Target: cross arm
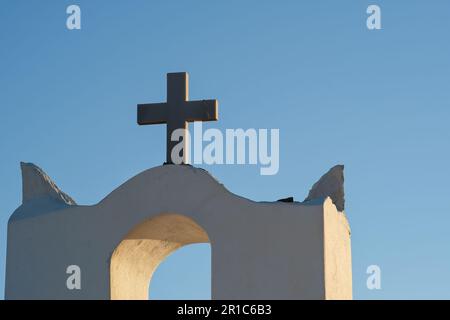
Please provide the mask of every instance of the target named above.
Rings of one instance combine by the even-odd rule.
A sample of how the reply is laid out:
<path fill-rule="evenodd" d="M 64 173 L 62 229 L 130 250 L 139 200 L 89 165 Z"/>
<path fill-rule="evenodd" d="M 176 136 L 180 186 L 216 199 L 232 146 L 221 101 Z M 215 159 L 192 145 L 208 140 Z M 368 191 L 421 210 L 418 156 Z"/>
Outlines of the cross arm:
<path fill-rule="evenodd" d="M 167 123 L 168 115 L 168 109 L 166 103 L 154 103 L 150 104 L 138 104 L 137 121 L 139 125 L 154 124 L 160 124 Z"/>
<path fill-rule="evenodd" d="M 186 121 L 190 122 L 199 121 L 214 121 L 218 120 L 218 100 L 200 100 L 198 101 L 191 101 L 187 102 L 187 106 L 185 109 L 185 115 Z"/>

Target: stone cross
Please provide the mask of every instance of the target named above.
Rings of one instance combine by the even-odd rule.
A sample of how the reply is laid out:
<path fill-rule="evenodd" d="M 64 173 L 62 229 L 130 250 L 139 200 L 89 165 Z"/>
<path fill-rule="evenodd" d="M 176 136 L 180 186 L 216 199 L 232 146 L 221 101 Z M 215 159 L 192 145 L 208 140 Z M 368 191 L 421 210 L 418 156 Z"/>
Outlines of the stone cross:
<path fill-rule="evenodd" d="M 189 80 L 188 73 L 182 72 L 178 73 L 167 73 L 167 102 L 163 103 L 138 104 L 137 121 L 139 125 L 162 124 L 167 124 L 167 135 L 166 164 L 175 164 L 172 160 L 172 150 L 180 141 L 172 141 L 172 135 L 176 129 L 183 129 L 182 139 L 183 147 L 180 153 L 183 164 L 188 162 L 187 156 L 188 144 L 186 137 L 186 132 L 188 129 L 188 122 L 201 121 L 214 121 L 218 120 L 218 100 L 209 100 L 189 101 Z"/>

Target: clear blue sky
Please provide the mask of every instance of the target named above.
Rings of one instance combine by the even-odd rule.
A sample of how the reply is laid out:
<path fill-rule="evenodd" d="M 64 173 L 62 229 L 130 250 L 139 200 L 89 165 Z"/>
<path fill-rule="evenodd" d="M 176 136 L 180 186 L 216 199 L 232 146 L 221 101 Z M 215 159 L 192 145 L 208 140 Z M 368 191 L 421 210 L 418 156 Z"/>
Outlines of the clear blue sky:
<path fill-rule="evenodd" d="M 397 298 L 450 298 L 450 200 L 450 151 L 449 147 L 450 91 L 450 4 L 449 0 L 421 1 L 163 1 L 1 1 L 0 6 L 0 288 L 4 288 L 4 279 L 7 219 L 21 202 L 20 161 L 34 162 L 43 168 L 63 190 L 81 204 L 94 204 L 132 176 L 148 168 L 162 164 L 165 157 L 165 126 L 136 126 L 136 103 L 164 101 L 166 92 L 165 73 L 175 71 L 189 71 L 192 99 L 215 98 L 219 100 L 220 122 L 205 124 L 205 128 L 280 128 L 280 172 L 274 176 L 260 176 L 256 166 L 205 166 L 208 170 L 234 193 L 256 200 L 274 200 L 291 195 L 302 201 L 312 184 L 334 164 L 345 164 L 347 212 L 352 230 L 354 296 L 358 299 Z M 161 288 L 177 290 L 178 282 L 163 281 L 174 265 L 201 263 L 201 270 L 193 269 L 193 279 L 203 277 L 209 248 L 204 246 L 175 253 L 159 273 L 155 288 L 161 297 L 168 295 Z M 76 3 L 82 7 L 82 31 L 66 30 L 66 6 Z M 369 31 L 366 27 L 366 9 L 369 4 L 379 4 L 382 10 L 382 31 Z M 380 265 L 382 272 L 382 290 L 372 292 L 366 288 L 366 267 L 372 264 Z M 206 297 L 209 293 L 203 285 L 194 287 L 193 295 Z"/>

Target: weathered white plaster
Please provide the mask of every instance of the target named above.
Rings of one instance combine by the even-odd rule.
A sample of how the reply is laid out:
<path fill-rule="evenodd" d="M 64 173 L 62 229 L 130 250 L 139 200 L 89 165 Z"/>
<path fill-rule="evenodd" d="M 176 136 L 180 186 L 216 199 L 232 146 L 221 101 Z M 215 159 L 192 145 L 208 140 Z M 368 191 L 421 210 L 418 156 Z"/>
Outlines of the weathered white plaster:
<path fill-rule="evenodd" d="M 23 202 L 25 203 L 33 200 L 40 199 L 50 198 L 53 200 L 69 205 L 75 205 L 76 203 L 72 198 L 60 190 L 52 180 L 48 176 L 42 169 L 31 163 L 23 163 L 22 161 L 21 166 L 22 176 Z"/>
<path fill-rule="evenodd" d="M 330 197 L 338 210 L 340 211 L 344 211 L 345 205 L 344 180 L 344 165 L 337 165 L 332 168 L 317 181 L 310 190 L 305 202 L 316 199 Z"/>
<path fill-rule="evenodd" d="M 343 212 L 339 212 L 329 198 L 311 199 L 307 203 L 255 202 L 232 194 L 204 170 L 184 165 L 166 165 L 144 171 L 115 190 L 98 204 L 91 206 L 70 205 L 56 197 L 24 197 L 24 203 L 11 216 L 8 226 L 6 285 L 6 299 L 145 299 L 151 275 L 161 261 L 174 250 L 188 243 L 210 242 L 212 254 L 212 299 L 352 299 L 351 262 L 349 226 Z M 77 264 L 81 269 L 81 290 L 68 290 L 66 286 L 66 267 Z"/>

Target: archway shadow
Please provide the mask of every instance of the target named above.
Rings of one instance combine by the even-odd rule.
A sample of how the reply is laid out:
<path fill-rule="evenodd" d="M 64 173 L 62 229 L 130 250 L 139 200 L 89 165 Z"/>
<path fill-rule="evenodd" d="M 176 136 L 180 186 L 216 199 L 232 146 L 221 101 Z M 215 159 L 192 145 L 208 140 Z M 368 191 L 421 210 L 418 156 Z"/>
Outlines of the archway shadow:
<path fill-rule="evenodd" d="M 112 254 L 110 268 L 110 277 L 111 300 L 147 300 L 149 296 L 149 282 L 151 287 L 151 281 L 153 274 L 161 262 L 169 255 L 176 250 L 188 244 L 201 243 L 209 243 L 210 241 L 206 231 L 193 220 L 183 215 L 170 213 L 164 213 L 145 220 L 133 228 L 125 237 L 116 248 Z"/>

